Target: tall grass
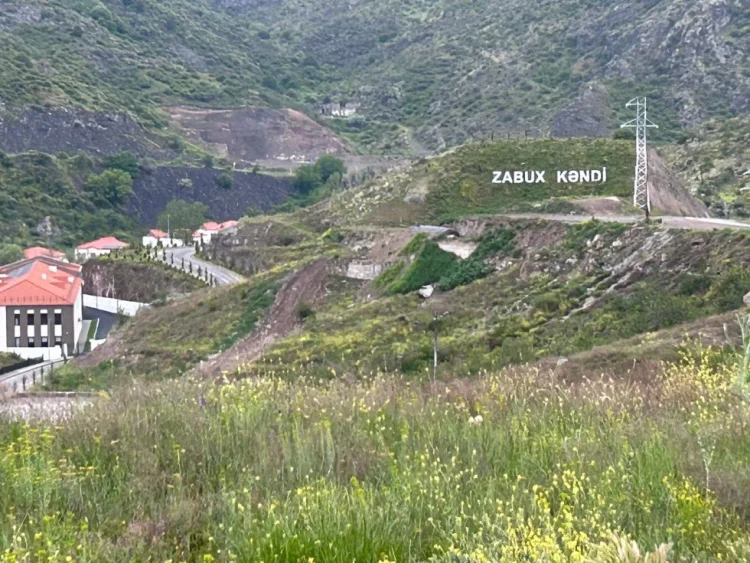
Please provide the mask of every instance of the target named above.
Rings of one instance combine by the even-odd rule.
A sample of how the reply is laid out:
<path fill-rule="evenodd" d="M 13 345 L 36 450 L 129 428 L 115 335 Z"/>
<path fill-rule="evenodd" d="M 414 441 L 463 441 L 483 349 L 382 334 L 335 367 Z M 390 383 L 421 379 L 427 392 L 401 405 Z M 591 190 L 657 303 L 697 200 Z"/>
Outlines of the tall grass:
<path fill-rule="evenodd" d="M 710 362 L 708 353 L 669 367 L 649 386 L 599 381 L 564 387 L 551 375 L 527 369 L 488 374 L 484 378 L 421 384 L 379 375 L 356 384 L 336 380 L 325 384 L 267 378 L 205 388 L 194 382 L 159 383 L 123 390 L 57 428 L 4 424 L 0 430 L 0 549 L 5 561 L 250 561 L 415 561 L 462 562 L 515 561 L 641 561 L 646 552 L 660 550 L 651 560 L 741 560 L 750 556 L 750 544 L 745 511 L 750 502 L 747 460 L 750 449 L 750 423 L 745 395 L 735 393 L 736 370 Z M 712 445 L 711 476 L 707 480 L 701 459 L 704 446 Z"/>

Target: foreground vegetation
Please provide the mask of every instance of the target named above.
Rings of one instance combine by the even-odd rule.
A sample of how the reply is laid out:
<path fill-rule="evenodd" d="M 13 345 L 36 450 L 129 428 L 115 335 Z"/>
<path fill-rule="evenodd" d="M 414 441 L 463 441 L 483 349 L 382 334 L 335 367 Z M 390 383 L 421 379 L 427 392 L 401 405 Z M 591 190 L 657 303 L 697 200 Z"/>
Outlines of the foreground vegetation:
<path fill-rule="evenodd" d="M 62 425 L 0 425 L 0 551 L 5 561 L 381 561 L 487 562 L 492 561 L 644 561 L 627 553 L 657 550 L 669 556 L 649 561 L 739 561 L 750 557 L 748 521 L 750 475 L 746 462 L 750 447 L 750 404 L 743 364 L 727 351 L 702 350 L 652 375 L 651 381 L 635 386 L 625 381 L 590 381 L 566 388 L 550 374 L 529 370 L 484 374 L 482 378 L 419 383 L 381 374 L 353 385 L 340 378 L 326 384 L 302 380 L 290 383 L 269 377 L 219 386 L 180 381 L 122 389 Z"/>

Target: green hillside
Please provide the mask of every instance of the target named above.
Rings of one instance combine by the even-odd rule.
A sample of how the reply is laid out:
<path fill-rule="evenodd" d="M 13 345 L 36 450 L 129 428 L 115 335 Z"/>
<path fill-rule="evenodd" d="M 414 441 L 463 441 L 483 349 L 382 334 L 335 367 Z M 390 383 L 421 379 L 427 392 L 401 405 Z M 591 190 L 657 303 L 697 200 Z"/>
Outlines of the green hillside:
<path fill-rule="evenodd" d="M 573 208 L 568 200 L 591 196 L 616 196 L 628 198 L 632 191 L 633 165 L 635 157 L 633 142 L 601 139 L 582 139 L 560 140 L 539 140 L 487 142 L 471 144 L 431 159 L 422 159 L 409 168 L 377 179 L 362 189 L 342 193 L 332 199 L 322 215 L 329 213 L 344 223 L 412 224 L 421 221 L 445 222 L 467 215 L 522 211 L 568 212 Z M 545 183 L 493 183 L 494 171 L 545 171 Z M 604 170 L 608 170 L 606 182 L 582 182 L 558 181 L 557 171 Z"/>
<path fill-rule="evenodd" d="M 0 153 L 0 238 L 3 242 L 23 245 L 42 244 L 62 248 L 105 235 L 123 236 L 133 232 L 136 224 L 126 215 L 127 199 L 109 188 L 117 187 L 129 189 L 133 178 L 110 162 L 111 167 L 84 155 L 73 157 L 62 155 L 56 157 L 39 153 L 28 153 L 12 157 Z M 114 184 L 93 181 L 108 178 L 115 180 Z M 118 180 L 124 180 L 123 185 L 118 184 Z"/>
<path fill-rule="evenodd" d="M 513 0 L 498 2 L 459 0 L 357 2 L 309 0 L 291 0 L 286 2 L 155 0 L 9 0 L 0 16 L 0 100 L 7 113 L 23 106 L 73 107 L 109 111 L 131 110 L 147 124 L 164 126 L 163 105 L 178 103 L 227 107 L 250 104 L 295 106 L 314 114 L 325 100 L 360 104 L 356 117 L 329 121 L 332 127 L 370 152 L 431 151 L 489 134 L 607 135 L 625 115 L 622 105 L 633 95 L 648 95 L 663 138 L 675 138 L 683 125 L 695 125 L 707 116 L 726 117 L 748 111 L 748 13 L 733 2 L 718 10 L 686 0 L 632 1 L 617 4 L 579 0 L 528 2 Z M 704 41 L 688 41 L 691 36 L 703 36 Z"/>
<path fill-rule="evenodd" d="M 750 118 L 744 116 L 727 120 L 711 120 L 695 130 L 686 131 L 678 143 L 665 148 L 665 158 L 681 176 L 690 189 L 719 215 L 750 217 L 750 202 L 747 191 L 740 191 L 750 186 L 750 140 Z"/>

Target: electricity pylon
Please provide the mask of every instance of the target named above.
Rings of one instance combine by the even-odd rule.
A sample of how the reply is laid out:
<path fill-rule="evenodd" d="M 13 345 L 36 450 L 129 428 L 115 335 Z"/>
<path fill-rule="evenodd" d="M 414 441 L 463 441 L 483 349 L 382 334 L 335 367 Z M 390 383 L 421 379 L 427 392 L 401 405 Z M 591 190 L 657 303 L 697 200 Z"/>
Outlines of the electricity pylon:
<path fill-rule="evenodd" d="M 635 119 L 621 125 L 621 128 L 636 128 L 636 159 L 634 189 L 634 206 L 643 209 L 648 220 L 650 212 L 650 197 L 648 187 L 648 163 L 647 140 L 647 128 L 658 128 L 658 126 L 650 121 L 647 114 L 647 101 L 645 97 L 643 98 L 635 98 L 626 104 L 627 108 L 635 107 L 637 114 Z"/>

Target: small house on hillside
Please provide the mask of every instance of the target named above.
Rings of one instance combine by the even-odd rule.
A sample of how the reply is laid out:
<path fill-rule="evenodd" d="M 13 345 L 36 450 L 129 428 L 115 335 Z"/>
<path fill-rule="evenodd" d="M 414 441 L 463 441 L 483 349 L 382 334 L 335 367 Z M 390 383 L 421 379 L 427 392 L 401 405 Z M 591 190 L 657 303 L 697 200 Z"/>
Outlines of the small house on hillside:
<path fill-rule="evenodd" d="M 142 243 L 144 247 L 155 247 L 160 246 L 167 248 L 184 246 L 184 243 L 182 239 L 172 237 L 167 233 L 159 229 L 151 229 L 148 234 L 142 238 Z"/>
<path fill-rule="evenodd" d="M 95 257 L 110 254 L 114 250 L 118 250 L 128 248 L 130 245 L 113 237 L 105 237 L 89 242 L 76 247 L 75 252 L 76 259 L 81 260 L 86 260 Z"/>
<path fill-rule="evenodd" d="M 210 243 L 213 237 L 221 233 L 238 225 L 238 221 L 234 220 L 230 220 L 222 223 L 211 222 L 207 222 L 202 225 L 201 228 L 194 232 L 192 236 L 194 243 L 203 243 L 205 244 Z"/>
<path fill-rule="evenodd" d="M 42 256 L 51 258 L 65 262 L 68 262 L 66 255 L 62 252 L 56 250 L 50 249 L 43 247 L 38 246 L 25 249 L 23 253 L 25 258 L 28 259 L 37 258 Z"/>
<path fill-rule="evenodd" d="M 329 102 L 321 105 L 321 114 L 324 115 L 334 117 L 350 117 L 356 113 L 359 107 L 359 104 L 349 104 L 345 103 Z"/>
<path fill-rule="evenodd" d="M 0 268 L 0 352 L 11 352 L 25 358 L 57 359 L 76 349 L 83 335 L 83 304 L 82 294 L 83 280 L 80 266 L 43 256 L 19 261 Z"/>

